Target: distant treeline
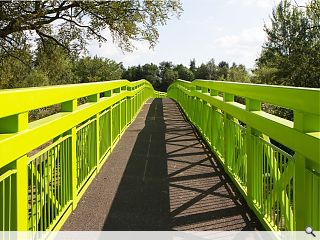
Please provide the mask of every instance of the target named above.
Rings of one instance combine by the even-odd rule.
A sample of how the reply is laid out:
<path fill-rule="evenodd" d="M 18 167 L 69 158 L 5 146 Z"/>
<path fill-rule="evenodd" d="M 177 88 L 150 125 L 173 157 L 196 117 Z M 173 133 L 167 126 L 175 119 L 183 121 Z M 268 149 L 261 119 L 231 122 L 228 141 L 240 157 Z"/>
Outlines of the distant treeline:
<path fill-rule="evenodd" d="M 195 79 L 209 79 L 216 80 L 229 81 L 250 82 L 249 72 L 246 70 L 245 66 L 241 64 L 239 65 L 233 63 L 230 68 L 227 62 L 223 61 L 216 65 L 214 59 L 212 59 L 207 63 L 203 63 L 198 67 L 196 67 L 195 59 L 190 61 L 190 66 L 185 66 L 181 64 L 176 65 L 171 62 L 165 61 L 162 62 L 158 65 L 152 64 L 154 63 L 129 67 L 123 71 L 123 78 L 133 81 L 140 79 L 146 79 L 151 82 L 155 89 L 162 91 L 166 91 L 168 86 L 176 79 L 181 79 L 189 81 L 193 81 Z"/>

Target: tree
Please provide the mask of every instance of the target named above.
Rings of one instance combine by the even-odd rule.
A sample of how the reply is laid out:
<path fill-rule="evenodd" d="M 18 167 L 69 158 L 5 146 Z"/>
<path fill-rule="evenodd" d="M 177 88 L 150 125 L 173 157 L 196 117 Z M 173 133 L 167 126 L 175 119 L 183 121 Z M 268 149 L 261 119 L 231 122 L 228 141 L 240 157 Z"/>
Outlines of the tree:
<path fill-rule="evenodd" d="M 160 82 L 160 72 L 158 66 L 152 63 L 150 64 L 146 64 L 142 66 L 142 76 L 141 78 L 148 80 L 156 89 L 159 86 Z"/>
<path fill-rule="evenodd" d="M 261 66 L 253 71 L 253 76 L 250 80 L 254 83 L 263 84 L 274 84 L 277 82 L 278 70 L 277 68 L 265 66 Z"/>
<path fill-rule="evenodd" d="M 173 81 L 178 79 L 178 73 L 175 69 L 174 71 L 174 66 L 172 62 L 162 61 L 164 62 L 160 62 L 159 67 L 160 71 L 161 83 L 161 89 L 162 91 L 166 91 L 168 87 Z"/>
<path fill-rule="evenodd" d="M 196 72 L 195 76 L 198 80 L 199 79 L 216 80 L 217 76 L 217 67 L 213 58 L 210 61 L 205 64 L 202 63 L 197 69 Z"/>
<path fill-rule="evenodd" d="M 264 26 L 268 39 L 263 48 L 261 55 L 257 61 L 257 68 L 255 72 L 255 78 L 256 80 L 259 76 L 263 78 L 263 75 L 273 73 L 271 77 L 272 81 L 263 79 L 260 81 L 274 84 L 287 85 L 303 87 L 320 87 L 320 26 L 316 8 L 313 7 L 319 0 L 313 0 L 304 8 L 298 8 L 291 5 L 289 1 L 283 0 L 273 11 L 271 21 L 271 27 Z"/>
<path fill-rule="evenodd" d="M 195 75 L 196 69 L 196 62 L 194 58 L 191 60 L 190 59 L 190 64 L 189 68 Z"/>
<path fill-rule="evenodd" d="M 305 6 L 298 5 L 296 1 L 294 1 L 294 2 L 298 8 L 302 8 L 306 9 L 313 18 L 317 19 L 318 20 L 314 22 L 318 24 L 316 25 L 319 26 L 320 24 L 320 1 L 318 0 L 312 0 Z"/>
<path fill-rule="evenodd" d="M 223 61 L 222 61 L 220 62 L 219 62 L 217 70 L 217 79 L 222 80 L 226 80 L 228 75 L 229 68 L 229 64 L 227 62 Z"/>
<path fill-rule="evenodd" d="M 189 69 L 183 65 L 181 64 L 177 65 L 174 69 L 178 74 L 178 78 L 181 79 L 185 80 L 190 81 L 194 80 L 194 73 Z"/>
<path fill-rule="evenodd" d="M 57 44 L 69 50 L 74 49 L 84 49 L 87 39 L 96 39 L 100 42 L 108 41 L 101 32 L 105 29 L 109 29 L 112 35 L 113 40 L 117 41 L 120 47 L 125 50 L 132 50 L 132 40 L 147 40 L 153 48 L 159 36 L 157 26 L 166 24 L 167 20 L 173 15 L 179 16 L 182 10 L 179 0 L 149 1 L 150 0 L 138 1 L 73 1 L 58 0 L 54 1 L 3 1 L 0 5 L 0 45 L 3 50 L 9 53 L 8 49 L 15 47 L 19 48 L 19 43 L 16 38 L 21 38 L 25 41 L 33 41 L 35 35 L 45 43 L 49 38 Z"/>
<path fill-rule="evenodd" d="M 73 70 L 73 61 L 68 54 L 65 49 L 58 45 L 52 40 L 46 40 L 47 42 L 45 43 L 46 47 L 40 42 L 38 44 L 38 48 L 35 54 L 35 58 L 34 69 L 39 72 L 41 72 L 46 75 L 49 85 L 57 85 L 75 83 L 78 81 L 75 76 Z"/>
<path fill-rule="evenodd" d="M 29 85 L 34 86 L 36 85 L 37 80 L 33 83 L 29 83 L 30 79 L 28 76 L 33 70 L 31 66 L 32 64 L 32 55 L 31 50 L 29 45 L 25 43 L 21 43 L 20 49 L 11 49 L 7 51 L 9 52 L 4 52 L 3 49 L 0 49 L 0 89 L 10 88 L 25 87 Z M 15 55 L 19 56 L 19 58 L 13 57 Z M 22 60 L 19 59 L 24 59 Z"/>
<path fill-rule="evenodd" d="M 215 61 L 213 58 L 205 65 L 207 65 L 208 73 L 208 79 L 212 80 L 216 80 L 217 78 L 217 67 L 215 63 Z"/>
<path fill-rule="evenodd" d="M 122 77 L 130 81 L 134 81 L 142 79 L 146 79 L 147 80 L 152 84 L 155 89 L 159 90 L 161 88 L 160 84 L 161 85 L 160 81 L 161 81 L 160 75 L 160 71 L 158 66 L 152 63 L 150 64 L 144 64 L 142 67 L 141 65 L 129 67 L 128 68 L 124 70 Z"/>
<path fill-rule="evenodd" d="M 163 74 L 163 78 L 162 80 L 165 86 L 168 87 L 173 81 L 178 79 L 178 72 L 172 69 L 165 69 Z"/>
<path fill-rule="evenodd" d="M 249 83 L 250 81 L 250 77 L 246 68 L 244 65 L 240 64 L 237 66 L 234 62 L 233 64 L 230 68 L 228 72 L 228 75 L 226 80 L 234 82 L 242 82 Z"/>
<path fill-rule="evenodd" d="M 112 60 L 96 57 L 93 58 L 89 57 L 84 57 L 75 62 L 75 69 L 74 71 L 76 75 L 80 82 L 92 82 L 103 81 L 116 80 L 121 79 L 123 69 L 121 63 L 119 64 Z"/>
<path fill-rule="evenodd" d="M 127 67 L 129 68 L 123 72 L 123 74 L 122 78 L 127 79 L 129 81 L 134 81 L 139 80 L 143 78 L 142 68 L 139 64 L 138 66 Z"/>
<path fill-rule="evenodd" d="M 195 77 L 197 79 L 209 79 L 209 70 L 206 64 L 202 63 L 196 70 Z"/>

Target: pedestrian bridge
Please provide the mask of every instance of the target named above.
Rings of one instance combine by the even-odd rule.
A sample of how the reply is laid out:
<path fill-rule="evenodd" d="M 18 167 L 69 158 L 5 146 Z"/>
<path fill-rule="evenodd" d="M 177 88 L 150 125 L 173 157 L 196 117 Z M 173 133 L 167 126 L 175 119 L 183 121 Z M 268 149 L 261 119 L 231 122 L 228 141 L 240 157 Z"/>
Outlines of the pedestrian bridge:
<path fill-rule="evenodd" d="M 156 92 L 146 80 L 134 82 L 120 80 L 107 82 L 9 90 L 0 90 L 0 231 L 28 230 L 33 231 L 62 230 L 269 230 L 303 230 L 308 226 L 320 231 L 320 89 L 313 89 L 198 80 L 190 82 L 179 80 L 170 85 L 167 93 Z M 291 110 L 294 120 L 290 121 L 264 111 L 267 103 Z M 55 112 L 35 121 L 28 120 L 31 111 L 54 105 Z"/>

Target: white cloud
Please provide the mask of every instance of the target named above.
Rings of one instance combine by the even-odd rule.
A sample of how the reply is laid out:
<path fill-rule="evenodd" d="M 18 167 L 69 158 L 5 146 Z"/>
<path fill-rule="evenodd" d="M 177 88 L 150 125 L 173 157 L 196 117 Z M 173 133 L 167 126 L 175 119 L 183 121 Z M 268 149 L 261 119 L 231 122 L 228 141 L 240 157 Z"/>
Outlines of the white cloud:
<path fill-rule="evenodd" d="M 259 27 L 253 27 L 255 28 L 250 28 L 244 29 L 237 35 L 226 35 L 218 38 L 213 42 L 220 47 L 230 47 L 230 45 L 245 46 L 250 46 L 259 42 L 263 41 L 265 37 L 265 34 L 263 30 Z"/>
<path fill-rule="evenodd" d="M 134 65 L 138 63 L 136 62 L 141 62 L 142 59 L 146 59 L 149 55 L 153 53 L 153 51 L 149 49 L 149 44 L 146 42 L 135 41 L 133 44 L 134 48 L 132 52 L 126 52 L 122 51 L 120 47 L 118 47 L 117 43 L 112 41 L 112 37 L 110 31 L 106 29 L 102 34 L 108 41 L 105 43 L 100 44 L 97 40 L 93 40 L 89 42 L 88 47 L 89 55 L 103 57 L 115 60 L 119 62 L 123 62 L 126 65 Z"/>
<path fill-rule="evenodd" d="M 102 44 L 95 40 L 89 41 L 88 48 L 89 54 L 93 56 L 97 55 L 98 56 L 109 57 L 113 57 L 119 54 L 122 51 L 116 46 L 117 45 L 113 43 L 111 34 L 109 30 L 108 29 L 104 29 L 106 30 L 102 31 L 102 35 L 109 41 L 107 42 Z"/>
<path fill-rule="evenodd" d="M 100 45 L 97 41 L 91 41 L 88 46 L 88 50 L 90 55 L 95 56 L 95 55 L 99 56 L 108 57 L 110 58 L 115 56 L 117 55 L 121 52 L 119 48 L 111 41 L 109 41 Z"/>
<path fill-rule="evenodd" d="M 189 26 L 190 29 L 194 28 L 198 28 L 200 26 L 204 26 L 210 31 L 218 32 L 222 32 L 225 28 L 218 22 L 215 16 L 204 16 L 203 18 L 197 19 L 195 22 L 194 19 L 190 19 L 184 20 L 181 22 Z"/>
<path fill-rule="evenodd" d="M 216 50 L 222 51 L 227 58 L 231 61 L 233 61 L 246 64 L 248 66 L 252 65 L 252 60 L 258 57 L 261 50 L 261 46 L 266 38 L 264 31 L 259 27 L 255 27 L 253 28 L 249 28 L 242 30 L 239 34 L 235 34 L 222 36 L 218 38 L 213 41 L 212 47 Z"/>
<path fill-rule="evenodd" d="M 122 56 L 120 56 L 122 62 L 126 65 L 135 65 L 141 63 L 141 61 L 146 61 L 144 60 L 148 58 L 148 56 L 152 55 L 153 52 L 154 51 L 149 48 L 149 44 L 146 42 L 140 42 L 136 41 L 138 42 L 134 42 L 135 49 L 131 52 L 126 52 L 122 53 Z"/>

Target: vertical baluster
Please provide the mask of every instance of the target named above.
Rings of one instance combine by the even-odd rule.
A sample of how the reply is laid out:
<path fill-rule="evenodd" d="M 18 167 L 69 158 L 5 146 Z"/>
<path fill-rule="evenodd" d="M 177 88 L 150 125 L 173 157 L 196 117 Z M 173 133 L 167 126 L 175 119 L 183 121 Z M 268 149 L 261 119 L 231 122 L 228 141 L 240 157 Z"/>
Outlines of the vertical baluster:
<path fill-rule="evenodd" d="M 6 200 L 5 195 L 6 197 L 5 185 L 5 181 L 4 181 L 0 183 L 0 186 L 2 186 L 2 191 L 1 195 L 3 196 L 1 207 L 2 208 L 1 211 L 2 212 L 1 219 L 2 217 L 1 231 L 5 231 L 7 230 L 6 227 L 5 211 L 6 207 Z"/>
<path fill-rule="evenodd" d="M 295 204 L 294 209 L 296 225 L 294 230 L 299 231 L 303 231 L 307 225 L 308 226 L 313 227 L 311 222 L 306 218 L 306 209 L 311 209 L 313 206 L 306 206 L 310 198 L 315 197 L 306 195 L 306 187 L 309 188 L 310 182 L 307 182 L 306 175 L 306 157 L 302 153 L 296 152 L 294 157 L 295 161 L 295 180 L 294 178 L 295 186 L 294 194 L 295 198 Z M 294 128 L 299 131 L 304 133 L 309 132 L 320 132 L 320 115 L 316 115 L 308 114 L 302 112 L 294 111 Z"/>
<path fill-rule="evenodd" d="M 233 121 L 233 117 L 228 114 L 225 111 L 224 114 L 223 118 L 224 126 L 224 150 L 223 155 L 225 162 L 224 161 L 224 166 L 225 170 L 229 172 L 229 169 L 228 169 L 230 162 L 229 164 L 230 159 L 227 158 L 230 156 L 231 156 L 231 151 L 234 151 L 234 149 L 232 149 L 232 146 L 229 146 L 230 140 L 230 136 L 227 136 L 230 134 L 228 134 L 230 130 L 228 126 L 229 126 L 228 121 Z M 234 95 L 228 93 L 224 93 L 223 96 L 223 101 L 226 102 L 233 102 L 234 100 Z"/>
<path fill-rule="evenodd" d="M 48 219 L 47 224 L 48 228 L 51 222 L 51 207 L 52 201 L 51 197 L 52 189 L 52 179 L 50 179 L 50 177 L 52 169 L 52 160 L 54 157 L 54 153 L 55 147 L 49 151 L 49 156 L 47 160 L 47 190 L 48 202 L 47 206 L 48 212 Z"/>
<path fill-rule="evenodd" d="M 259 173 L 256 172 L 254 168 L 253 162 L 258 160 L 259 162 L 260 158 L 260 157 L 255 159 L 254 157 L 252 145 L 252 137 L 250 137 L 254 134 L 258 135 L 253 128 L 252 129 L 250 125 L 247 125 L 246 145 L 247 157 L 247 195 L 249 200 L 250 198 L 249 205 L 251 207 L 253 207 L 253 198 L 254 192 L 259 191 L 259 185 L 256 190 L 255 188 L 254 190 L 253 179 L 253 174 L 260 174 L 256 177 L 258 178 L 263 176 Z M 261 109 L 261 102 L 260 102 L 256 100 L 246 98 L 246 110 L 249 111 L 260 111 Z"/>
<path fill-rule="evenodd" d="M 77 133 L 76 126 L 75 126 L 66 133 L 71 135 L 71 145 L 69 150 L 71 153 L 71 181 L 71 193 L 72 205 L 73 209 L 75 209 L 77 205 L 78 200 L 77 197 L 77 150 Z M 72 112 L 76 110 L 77 106 L 77 99 L 73 99 L 73 100 L 68 101 L 61 104 L 61 111 L 64 112 Z"/>
<path fill-rule="evenodd" d="M 15 206 L 11 205 L 11 209 L 3 208 L 8 210 L 10 216 L 11 213 L 16 216 L 12 216 L 14 223 L 16 226 L 17 230 L 21 230 L 24 231 L 28 230 L 28 166 L 27 168 L 28 161 L 28 157 L 29 156 L 25 155 L 16 160 L 16 169 L 17 171 L 16 175 L 15 190 L 14 194 L 16 199 Z M 28 112 L 26 112 L 2 118 L 0 118 L 0 133 L 17 133 L 27 129 L 28 127 Z M 5 204 L 7 194 L 3 193 L 3 201 Z M 5 180 L 3 183 L 3 188 L 5 188 Z M 3 223 L 5 226 L 5 219 L 3 219 Z M 5 215 L 5 210 L 3 210 L 3 215 Z M 17 209 L 19 209 L 19 214 L 18 212 Z M 2 230 L 7 230 L 6 228 Z"/>

